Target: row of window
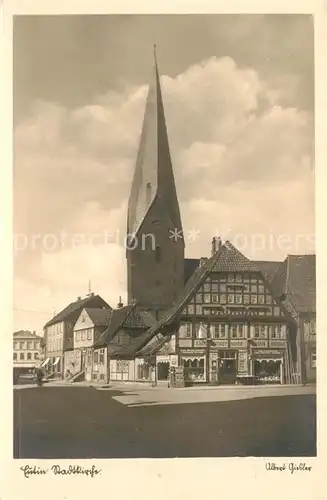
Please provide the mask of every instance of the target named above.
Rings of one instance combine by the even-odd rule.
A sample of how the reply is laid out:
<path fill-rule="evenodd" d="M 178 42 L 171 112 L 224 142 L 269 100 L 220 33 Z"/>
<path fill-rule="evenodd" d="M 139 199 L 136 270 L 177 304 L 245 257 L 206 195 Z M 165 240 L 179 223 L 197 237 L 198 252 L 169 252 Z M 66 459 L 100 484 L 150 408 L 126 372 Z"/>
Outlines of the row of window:
<path fill-rule="evenodd" d="M 252 293 L 267 294 L 269 293 L 266 288 L 264 284 L 259 282 L 251 283 L 231 283 L 226 281 L 224 282 L 220 281 L 214 282 L 210 281 L 205 283 L 199 288 L 198 292 L 209 293 L 211 292 L 222 293 L 230 292 L 228 291 L 239 293 Z"/>
<path fill-rule="evenodd" d="M 195 296 L 195 304 L 243 304 L 247 305 L 252 304 L 264 304 L 271 305 L 273 301 L 271 295 L 260 294 L 256 294 L 228 293 L 229 294 L 224 293 L 220 294 L 216 293 L 197 293 Z M 193 304 L 189 306 L 195 308 Z"/>
<path fill-rule="evenodd" d="M 37 341 L 32 341 L 14 341 L 13 344 L 14 350 L 26 350 L 24 349 L 33 350 L 39 350 L 41 345 L 39 340 Z"/>
<path fill-rule="evenodd" d="M 40 355 L 36 352 L 22 352 L 18 353 L 14 352 L 13 355 L 13 360 L 15 361 L 19 360 L 18 359 L 22 361 L 25 360 L 37 360 L 39 356 Z M 19 358 L 18 356 L 19 353 Z"/>
<path fill-rule="evenodd" d="M 74 332 L 74 338 L 75 342 L 83 341 L 88 340 L 92 340 L 92 328 L 88 329 Z"/>
<path fill-rule="evenodd" d="M 262 283 L 261 278 L 258 274 L 250 273 L 240 274 L 242 273 L 220 273 L 216 274 L 214 273 L 206 280 L 206 284 L 213 283 L 219 283 L 223 282 L 234 283 L 232 282 L 241 283 Z"/>
<path fill-rule="evenodd" d="M 49 341 L 47 347 L 47 351 L 49 352 L 61 350 L 63 346 L 63 340 L 61 337 L 60 339 L 52 340 L 54 341 Z"/>
<path fill-rule="evenodd" d="M 221 323 L 214 323 L 210 325 L 205 325 L 201 323 L 194 323 L 188 322 L 180 326 L 179 333 L 179 338 L 190 338 L 194 336 L 198 339 L 209 338 L 217 339 L 238 338 L 247 338 L 248 328 L 244 323 L 231 323 L 227 324 Z M 286 330 L 285 325 L 279 324 L 273 324 L 259 323 L 254 325 L 254 338 L 262 338 L 266 339 L 269 337 L 273 339 L 282 339 L 286 338 Z"/>
<path fill-rule="evenodd" d="M 103 349 L 99 349 L 101 350 L 97 350 L 93 351 L 93 364 L 104 364 L 105 362 L 105 350 Z M 92 352 L 88 351 L 88 352 L 86 360 L 87 364 L 90 365 L 92 364 Z"/>

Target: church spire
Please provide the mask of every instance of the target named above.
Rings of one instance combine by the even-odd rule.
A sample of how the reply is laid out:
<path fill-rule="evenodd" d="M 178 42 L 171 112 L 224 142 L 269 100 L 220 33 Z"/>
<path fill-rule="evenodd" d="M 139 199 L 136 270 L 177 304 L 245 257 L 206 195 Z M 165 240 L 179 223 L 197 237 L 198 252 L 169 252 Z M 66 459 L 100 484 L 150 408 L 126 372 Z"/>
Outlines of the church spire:
<path fill-rule="evenodd" d="M 128 209 L 128 233 L 133 235 L 137 233 L 154 199 L 158 198 L 170 219 L 173 227 L 181 232 L 182 226 L 176 190 L 169 145 L 159 73 L 158 66 L 156 44 L 153 46 L 153 73 L 148 92 L 141 136 Z"/>

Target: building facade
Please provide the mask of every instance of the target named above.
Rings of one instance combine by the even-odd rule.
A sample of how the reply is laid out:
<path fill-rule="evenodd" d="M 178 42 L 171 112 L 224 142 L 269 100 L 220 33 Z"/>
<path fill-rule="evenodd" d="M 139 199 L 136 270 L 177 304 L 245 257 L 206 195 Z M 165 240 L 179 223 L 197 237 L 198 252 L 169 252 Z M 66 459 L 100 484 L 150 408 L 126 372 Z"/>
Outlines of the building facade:
<path fill-rule="evenodd" d="M 73 348 L 73 338 L 74 326 L 81 312 L 85 307 L 96 308 L 103 308 L 112 309 L 99 295 L 90 294 L 85 298 L 78 297 L 77 301 L 70 304 L 47 323 L 44 328 L 45 350 L 46 357 L 44 367 L 48 377 L 63 378 L 65 369 L 64 356 L 65 351 L 71 351 Z"/>
<path fill-rule="evenodd" d="M 295 321 L 297 325 L 297 349 L 298 355 L 297 372 L 301 383 L 308 383 L 316 381 L 316 259 L 315 255 L 288 255 L 280 267 L 272 283 L 276 294 L 280 299 Z"/>
<path fill-rule="evenodd" d="M 33 332 L 27 331 L 18 331 L 13 334 L 13 360 L 14 378 L 21 374 L 30 372 L 35 367 L 40 364 L 42 353 L 42 337 Z"/>
<path fill-rule="evenodd" d="M 90 381 L 107 382 L 107 376 L 108 370 L 107 365 L 107 361 L 103 348 L 98 351 L 94 351 L 93 346 L 103 332 L 108 326 L 113 309 L 103 308 L 84 308 L 81 313 L 74 326 L 73 339 L 73 349 L 65 351 L 65 377 L 68 378 L 76 377 L 80 374 L 85 380 Z"/>

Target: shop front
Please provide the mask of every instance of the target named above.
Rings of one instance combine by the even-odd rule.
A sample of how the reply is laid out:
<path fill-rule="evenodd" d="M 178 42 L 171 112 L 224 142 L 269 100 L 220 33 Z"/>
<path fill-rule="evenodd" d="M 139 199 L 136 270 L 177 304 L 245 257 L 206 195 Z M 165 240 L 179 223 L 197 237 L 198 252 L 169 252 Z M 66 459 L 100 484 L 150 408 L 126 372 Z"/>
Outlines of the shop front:
<path fill-rule="evenodd" d="M 188 385 L 195 383 L 203 383 L 207 382 L 207 357 L 205 351 L 191 350 L 184 350 L 180 352 L 180 361 L 184 371 L 185 384 Z"/>
<path fill-rule="evenodd" d="M 280 350 L 258 350 L 253 350 L 251 363 L 252 373 L 255 379 L 255 383 L 262 384 L 283 384 L 285 379 L 284 366 L 284 351 Z"/>

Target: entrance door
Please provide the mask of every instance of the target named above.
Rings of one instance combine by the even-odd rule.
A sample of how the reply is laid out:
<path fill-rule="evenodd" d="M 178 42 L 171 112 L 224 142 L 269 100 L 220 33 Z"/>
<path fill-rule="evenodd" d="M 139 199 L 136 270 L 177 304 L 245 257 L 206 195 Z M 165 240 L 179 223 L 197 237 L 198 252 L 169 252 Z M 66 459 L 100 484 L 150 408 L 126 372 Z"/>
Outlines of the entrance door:
<path fill-rule="evenodd" d="M 226 359 L 226 358 L 220 360 L 219 377 L 219 383 L 222 384 L 235 384 L 236 381 L 237 367 L 236 359 Z"/>
<path fill-rule="evenodd" d="M 168 380 L 169 372 L 169 366 L 170 366 L 169 362 L 161 361 L 159 362 L 158 363 L 158 379 L 159 381 L 164 380 Z"/>

